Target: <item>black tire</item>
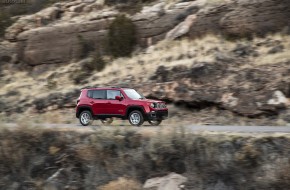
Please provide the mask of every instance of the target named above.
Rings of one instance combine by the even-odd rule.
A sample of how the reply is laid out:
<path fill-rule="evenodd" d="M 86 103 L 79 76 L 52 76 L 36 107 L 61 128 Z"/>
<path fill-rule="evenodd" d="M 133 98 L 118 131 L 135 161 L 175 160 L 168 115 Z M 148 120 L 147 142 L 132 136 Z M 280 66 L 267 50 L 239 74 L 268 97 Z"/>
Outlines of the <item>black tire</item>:
<path fill-rule="evenodd" d="M 84 126 L 87 126 L 91 124 L 93 120 L 93 118 L 91 112 L 86 110 L 87 111 L 82 111 L 80 115 L 79 114 L 79 119 L 80 123 Z M 85 120 L 88 119 L 88 121 Z"/>
<path fill-rule="evenodd" d="M 150 125 L 155 126 L 157 126 L 161 124 L 162 122 L 162 120 L 152 120 L 150 121 L 151 120 L 148 121 Z"/>
<path fill-rule="evenodd" d="M 109 118 L 105 119 L 103 119 L 100 121 L 104 124 L 102 125 L 109 125 L 113 122 L 113 118 Z"/>
<path fill-rule="evenodd" d="M 130 111 L 129 117 L 128 119 L 131 125 L 134 126 L 140 126 L 144 123 L 144 119 L 143 115 L 140 111 L 136 110 L 135 110 L 131 112 Z M 132 118 L 134 117 L 135 119 Z"/>

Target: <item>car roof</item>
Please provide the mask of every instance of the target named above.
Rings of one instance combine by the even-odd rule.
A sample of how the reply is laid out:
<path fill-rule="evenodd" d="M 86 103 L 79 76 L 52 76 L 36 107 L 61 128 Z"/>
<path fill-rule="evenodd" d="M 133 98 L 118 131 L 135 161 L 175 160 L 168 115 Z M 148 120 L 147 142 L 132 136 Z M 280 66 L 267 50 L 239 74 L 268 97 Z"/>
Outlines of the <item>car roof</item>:
<path fill-rule="evenodd" d="M 123 89 L 131 89 L 133 88 L 123 87 L 89 87 L 81 89 L 84 90 L 113 90 L 120 89 L 118 90 Z"/>

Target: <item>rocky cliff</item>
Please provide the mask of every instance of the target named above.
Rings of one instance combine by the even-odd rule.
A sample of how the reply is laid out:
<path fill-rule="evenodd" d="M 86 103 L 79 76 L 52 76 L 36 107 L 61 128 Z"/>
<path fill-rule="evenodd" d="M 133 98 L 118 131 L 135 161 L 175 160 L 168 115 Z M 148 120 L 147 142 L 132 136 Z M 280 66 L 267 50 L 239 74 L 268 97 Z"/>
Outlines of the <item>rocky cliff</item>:
<path fill-rule="evenodd" d="M 5 113 L 26 112 L 32 113 L 74 107 L 74 101 L 78 96 L 79 90 L 85 86 L 123 85 L 134 87 L 143 92 L 146 96 L 162 99 L 177 105 L 182 105 L 193 111 L 211 109 L 216 109 L 220 112 L 228 111 L 237 117 L 258 119 L 265 120 L 271 124 L 287 124 L 289 120 L 289 64 L 290 60 L 289 55 L 290 44 L 289 31 L 289 2 L 268 0 L 258 1 L 236 0 L 215 2 L 206 0 L 161 2 L 155 1 L 148 4 L 142 4 L 143 8 L 139 12 L 129 15 L 137 31 L 138 47 L 131 58 L 123 58 L 115 60 L 107 58 L 108 65 L 102 72 L 93 71 L 87 66 L 95 61 L 91 57 L 86 57 L 81 60 L 82 50 L 82 40 L 89 42 L 97 49 L 103 49 L 109 25 L 122 11 L 113 6 L 107 6 L 99 1 L 84 1 L 77 0 L 57 3 L 33 15 L 21 16 L 16 23 L 7 29 L 5 39 L 0 46 L 1 73 L 0 111 Z"/>
<path fill-rule="evenodd" d="M 272 32 L 278 32 L 282 30 L 288 30 L 289 24 L 290 5 L 289 1 L 285 0 L 277 2 L 273 0 L 249 1 L 248 0 L 226 1 L 216 4 L 210 1 L 202 0 L 185 2 L 179 2 L 168 4 L 164 2 L 155 4 L 151 6 L 145 6 L 142 11 L 131 16 L 131 17 L 137 28 L 140 45 L 147 46 L 151 45 L 163 39 L 169 34 L 168 38 L 178 38 L 188 34 L 192 38 L 203 35 L 207 33 L 224 34 L 230 36 L 242 36 L 263 35 Z M 75 58 L 79 58 L 80 54 L 80 43 L 78 37 L 80 35 L 85 39 L 92 42 L 96 48 L 100 48 L 106 35 L 108 26 L 119 12 L 113 8 L 107 8 L 98 1 L 84 1 L 79 0 L 73 1 L 57 3 L 33 15 L 26 16 L 22 17 L 6 31 L 5 39 L 18 45 L 14 52 L 17 56 L 18 60 L 30 65 L 37 65 L 51 63 L 66 63 Z"/>

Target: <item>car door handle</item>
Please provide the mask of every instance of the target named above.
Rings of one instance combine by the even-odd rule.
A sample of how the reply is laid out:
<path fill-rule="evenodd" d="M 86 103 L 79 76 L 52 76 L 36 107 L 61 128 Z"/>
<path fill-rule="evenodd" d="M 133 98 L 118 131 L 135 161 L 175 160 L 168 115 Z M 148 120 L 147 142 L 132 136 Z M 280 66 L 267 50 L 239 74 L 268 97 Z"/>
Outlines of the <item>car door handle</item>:
<path fill-rule="evenodd" d="M 96 102 L 92 101 L 89 103 L 93 104 Z"/>

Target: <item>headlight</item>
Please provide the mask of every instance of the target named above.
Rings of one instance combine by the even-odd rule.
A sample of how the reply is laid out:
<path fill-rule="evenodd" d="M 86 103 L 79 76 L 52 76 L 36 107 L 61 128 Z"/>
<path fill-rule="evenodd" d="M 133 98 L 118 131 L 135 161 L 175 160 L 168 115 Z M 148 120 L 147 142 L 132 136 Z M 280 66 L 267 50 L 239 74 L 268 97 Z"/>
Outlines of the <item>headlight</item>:
<path fill-rule="evenodd" d="M 150 106 L 152 108 L 156 108 L 156 104 L 155 103 L 151 103 Z"/>

